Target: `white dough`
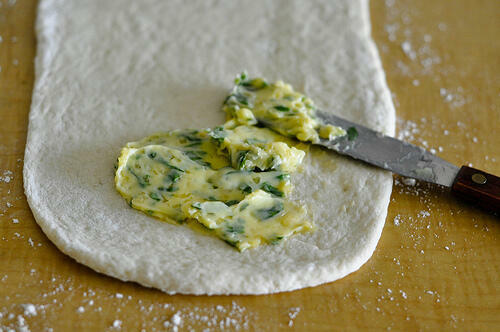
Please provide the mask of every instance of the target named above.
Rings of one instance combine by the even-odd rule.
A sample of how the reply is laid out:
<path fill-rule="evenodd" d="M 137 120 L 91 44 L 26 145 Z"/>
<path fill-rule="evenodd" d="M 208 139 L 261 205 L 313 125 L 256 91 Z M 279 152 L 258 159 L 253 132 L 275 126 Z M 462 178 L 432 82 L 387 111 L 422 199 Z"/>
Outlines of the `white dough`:
<path fill-rule="evenodd" d="M 318 228 L 316 232 L 295 236 L 281 245 L 269 245 L 240 253 L 217 238 L 198 234 L 188 228 L 159 221 L 130 208 L 114 187 L 114 163 L 122 146 L 155 132 L 179 128 L 206 128 L 223 123 L 222 101 L 232 86 L 234 77 L 246 68 L 250 76 L 263 76 L 271 81 L 282 79 L 313 99 L 322 110 L 332 112 L 389 134 L 394 134 L 395 114 L 379 57 L 370 35 L 369 10 L 367 0 L 193 1 L 130 0 L 114 1 L 41 0 L 39 7 L 37 25 L 38 47 L 36 61 L 36 75 L 25 156 L 24 181 L 26 196 L 38 224 L 59 249 L 79 262 L 107 275 L 157 288 L 169 293 L 206 294 L 259 294 L 293 290 L 336 280 L 360 268 L 373 253 L 384 225 L 392 186 L 391 174 L 316 148 L 309 154 L 304 172 L 294 177 L 296 198 L 305 201 Z"/>

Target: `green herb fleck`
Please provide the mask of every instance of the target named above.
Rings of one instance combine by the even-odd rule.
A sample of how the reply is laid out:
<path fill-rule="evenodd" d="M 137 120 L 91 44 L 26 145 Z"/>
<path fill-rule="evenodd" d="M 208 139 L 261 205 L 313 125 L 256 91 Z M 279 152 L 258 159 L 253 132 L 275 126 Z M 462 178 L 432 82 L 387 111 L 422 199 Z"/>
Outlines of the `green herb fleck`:
<path fill-rule="evenodd" d="M 221 143 L 227 135 L 228 134 L 224 131 L 223 127 L 219 126 L 219 127 L 214 128 L 214 130 L 209 133 L 210 137 Z"/>
<path fill-rule="evenodd" d="M 150 198 L 151 198 L 156 201 L 160 201 L 161 199 L 159 195 L 155 192 L 150 192 L 152 193 L 149 193 Z"/>
<path fill-rule="evenodd" d="M 167 176 L 168 180 L 169 180 L 173 183 L 175 183 L 180 180 L 181 175 L 174 170 L 171 170 Z"/>
<path fill-rule="evenodd" d="M 245 210 L 249 205 L 250 204 L 246 202 L 242 204 L 239 209 L 241 211 Z"/>
<path fill-rule="evenodd" d="M 245 165 L 247 157 L 247 156 L 250 151 L 246 150 L 244 151 L 239 151 L 237 159 L 238 169 L 242 169 Z"/>
<path fill-rule="evenodd" d="M 284 195 L 284 193 L 273 186 L 266 182 L 264 182 L 261 187 L 261 189 L 271 194 L 279 197 L 283 197 Z"/>
<path fill-rule="evenodd" d="M 243 234 L 244 232 L 244 225 L 245 221 L 243 219 L 239 218 L 237 222 L 230 224 L 226 226 L 226 232 L 228 233 L 239 234 Z"/>
<path fill-rule="evenodd" d="M 238 174 L 244 173 L 246 171 L 236 170 L 231 170 L 229 171 L 224 174 L 225 176 L 227 175 L 239 173 Z"/>
<path fill-rule="evenodd" d="M 228 206 L 231 206 L 239 203 L 239 201 L 237 200 L 231 200 L 224 203 Z"/>
<path fill-rule="evenodd" d="M 278 179 L 282 181 L 288 180 L 290 179 L 290 175 L 286 173 L 283 173 L 279 175 L 278 174 L 277 179 Z"/>
<path fill-rule="evenodd" d="M 200 210 L 202 209 L 201 204 L 200 202 L 196 202 L 191 205 L 192 207 L 197 209 Z"/>
<path fill-rule="evenodd" d="M 178 188 L 173 186 L 175 185 L 172 183 L 171 185 L 167 187 L 161 186 L 157 188 L 158 191 L 162 191 L 171 192 L 178 190 Z"/>
<path fill-rule="evenodd" d="M 268 240 L 271 243 L 269 244 L 275 245 L 279 244 L 284 237 L 285 236 L 275 236 L 273 237 Z"/>
<path fill-rule="evenodd" d="M 235 93 L 237 94 L 233 94 L 233 95 L 237 101 L 237 102 L 246 106 L 248 106 L 248 98 L 243 95 L 239 93 Z"/>
<path fill-rule="evenodd" d="M 349 127 L 347 130 L 347 132 L 348 140 L 351 141 L 355 140 L 358 136 L 358 132 L 356 128 L 354 127 Z"/>
<path fill-rule="evenodd" d="M 201 160 L 195 160 L 195 162 L 202 166 L 209 167 L 211 167 L 211 164 L 208 162 Z"/>
<path fill-rule="evenodd" d="M 268 86 L 268 83 L 262 79 L 256 78 L 257 79 L 245 80 L 241 81 L 238 85 L 243 86 L 246 90 L 253 91 L 259 90 L 264 88 Z"/>
<path fill-rule="evenodd" d="M 232 246 L 237 248 L 237 244 L 241 241 L 235 240 L 223 239 L 224 241 L 225 242 L 231 246 Z"/>
<path fill-rule="evenodd" d="M 195 147 L 201 145 L 202 143 L 201 141 L 198 141 L 191 143 L 185 146 L 186 147 Z"/>
<path fill-rule="evenodd" d="M 164 165 L 168 167 L 176 170 L 181 172 L 185 172 L 184 170 L 173 165 L 168 162 L 164 159 L 160 157 L 156 160 L 159 162 Z"/>
<path fill-rule="evenodd" d="M 197 152 L 199 151 L 185 151 L 184 153 L 192 160 L 194 161 L 202 159 L 202 158 Z"/>
<path fill-rule="evenodd" d="M 150 184 L 145 182 L 144 183 L 144 179 L 136 174 L 130 167 L 127 167 L 127 169 L 137 180 L 140 186 L 141 187 L 143 188 Z"/>
<path fill-rule="evenodd" d="M 239 186 L 239 188 L 242 192 L 250 194 L 248 193 L 251 193 L 253 191 L 252 187 L 247 184 L 243 184 Z"/>
<path fill-rule="evenodd" d="M 283 202 L 279 202 L 272 207 L 268 209 L 260 209 L 255 211 L 254 213 L 257 218 L 261 220 L 266 220 L 271 218 L 283 211 Z"/>
<path fill-rule="evenodd" d="M 275 109 L 281 112 L 288 112 L 290 109 L 288 107 L 280 105 L 276 106 L 274 106 L 274 110 Z"/>
<path fill-rule="evenodd" d="M 201 138 L 188 134 L 182 134 L 179 136 L 185 139 L 190 142 L 201 143 Z M 192 134 L 196 134 L 198 132 L 192 132 Z"/>
<path fill-rule="evenodd" d="M 157 155 L 157 153 L 155 152 L 151 152 L 148 154 L 149 158 L 154 159 Z"/>

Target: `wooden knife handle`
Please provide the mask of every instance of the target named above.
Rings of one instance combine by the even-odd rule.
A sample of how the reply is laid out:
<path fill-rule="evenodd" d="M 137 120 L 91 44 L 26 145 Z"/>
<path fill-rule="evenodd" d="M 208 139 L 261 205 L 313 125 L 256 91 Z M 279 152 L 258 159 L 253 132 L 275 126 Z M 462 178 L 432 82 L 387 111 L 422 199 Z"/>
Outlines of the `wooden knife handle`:
<path fill-rule="evenodd" d="M 483 171 L 466 166 L 462 166 L 452 186 L 452 192 L 464 199 L 465 199 L 482 208 L 496 213 L 500 213 L 500 178 L 491 174 L 489 174 Z"/>

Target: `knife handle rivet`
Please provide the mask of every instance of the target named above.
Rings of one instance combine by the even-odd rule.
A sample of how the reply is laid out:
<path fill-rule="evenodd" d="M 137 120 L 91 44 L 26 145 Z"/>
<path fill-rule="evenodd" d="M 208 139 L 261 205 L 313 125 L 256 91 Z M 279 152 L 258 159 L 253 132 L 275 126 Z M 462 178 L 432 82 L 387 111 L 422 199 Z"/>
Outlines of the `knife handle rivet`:
<path fill-rule="evenodd" d="M 477 184 L 485 184 L 487 181 L 486 177 L 482 174 L 480 173 L 476 173 L 472 175 L 472 181 L 476 183 Z"/>

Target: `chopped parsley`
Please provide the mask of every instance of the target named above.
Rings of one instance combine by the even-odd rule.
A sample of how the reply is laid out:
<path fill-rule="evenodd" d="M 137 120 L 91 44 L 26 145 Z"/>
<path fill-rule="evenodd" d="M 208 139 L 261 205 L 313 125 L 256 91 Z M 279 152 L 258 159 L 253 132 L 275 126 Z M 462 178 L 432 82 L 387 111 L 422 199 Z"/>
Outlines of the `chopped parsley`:
<path fill-rule="evenodd" d="M 226 232 L 230 233 L 243 234 L 244 232 L 244 225 L 245 221 L 243 219 L 239 218 L 238 217 L 238 221 L 231 224 L 228 224 L 226 227 Z"/>
<path fill-rule="evenodd" d="M 239 211 L 244 211 L 249 205 L 250 204 L 246 202 L 244 203 L 240 206 Z"/>
<path fill-rule="evenodd" d="M 209 133 L 210 137 L 214 139 L 220 143 L 224 140 L 227 135 L 227 132 L 224 131 L 223 127 L 220 126 L 215 128 Z"/>
<path fill-rule="evenodd" d="M 259 209 L 254 212 L 255 216 L 259 219 L 262 220 L 266 220 L 274 217 L 278 214 L 283 211 L 284 207 L 282 202 L 278 202 L 278 203 L 273 206 L 273 207 L 266 209 Z"/>
<path fill-rule="evenodd" d="M 134 172 L 131 167 L 127 167 L 127 169 L 137 180 L 139 184 L 139 186 L 143 188 L 150 184 L 148 183 L 150 182 L 145 182 L 143 177 L 141 177 Z"/>
<path fill-rule="evenodd" d="M 351 141 L 355 140 L 358 136 L 358 132 L 356 128 L 354 127 L 349 127 L 347 130 L 347 136 L 349 141 Z"/>
<path fill-rule="evenodd" d="M 202 143 L 202 141 L 197 141 L 195 142 L 190 143 L 186 145 L 184 146 L 186 147 L 196 147 L 201 145 Z"/>
<path fill-rule="evenodd" d="M 182 134 L 179 136 L 190 142 L 192 142 L 201 143 L 202 139 L 198 137 L 194 136 L 194 134 L 197 134 L 197 131 L 195 131 L 190 134 Z"/>
<path fill-rule="evenodd" d="M 268 240 L 270 244 L 275 245 L 279 244 L 284 237 L 285 236 L 276 236 L 278 235 L 274 236 L 269 239 Z"/>
<path fill-rule="evenodd" d="M 158 159 L 154 159 L 156 160 L 162 164 L 170 168 L 181 172 L 185 172 L 184 170 L 173 165 L 168 162 L 164 159 L 160 157 Z"/>
<path fill-rule="evenodd" d="M 284 173 L 279 175 L 278 174 L 277 179 L 278 179 L 282 181 L 288 180 L 290 179 L 290 175 L 286 173 Z"/>
<path fill-rule="evenodd" d="M 161 199 L 159 195 L 155 192 L 150 192 L 149 195 L 149 197 L 156 201 L 160 201 Z"/>
<path fill-rule="evenodd" d="M 253 191 L 252 187 L 247 184 L 243 184 L 239 186 L 239 188 L 242 192 L 247 193 L 251 193 Z"/>
<path fill-rule="evenodd" d="M 237 162 L 238 169 L 243 169 L 246 163 L 248 153 L 251 152 L 248 150 L 244 150 L 246 151 L 241 151 L 238 153 Z"/>
<path fill-rule="evenodd" d="M 275 109 L 281 112 L 288 112 L 290 109 L 288 107 L 280 105 L 276 105 L 278 106 L 274 106 L 274 110 Z"/>
<path fill-rule="evenodd" d="M 284 195 L 284 193 L 275 187 L 266 182 L 264 182 L 261 187 L 261 189 L 271 194 L 279 197 L 283 197 Z"/>
<path fill-rule="evenodd" d="M 176 183 L 180 179 L 181 175 L 177 172 L 174 170 L 171 170 L 167 176 L 167 179 L 171 181 L 172 183 Z"/>
<path fill-rule="evenodd" d="M 191 206 L 196 209 L 200 210 L 202 209 L 201 204 L 200 202 L 196 202 L 191 205 Z"/>

